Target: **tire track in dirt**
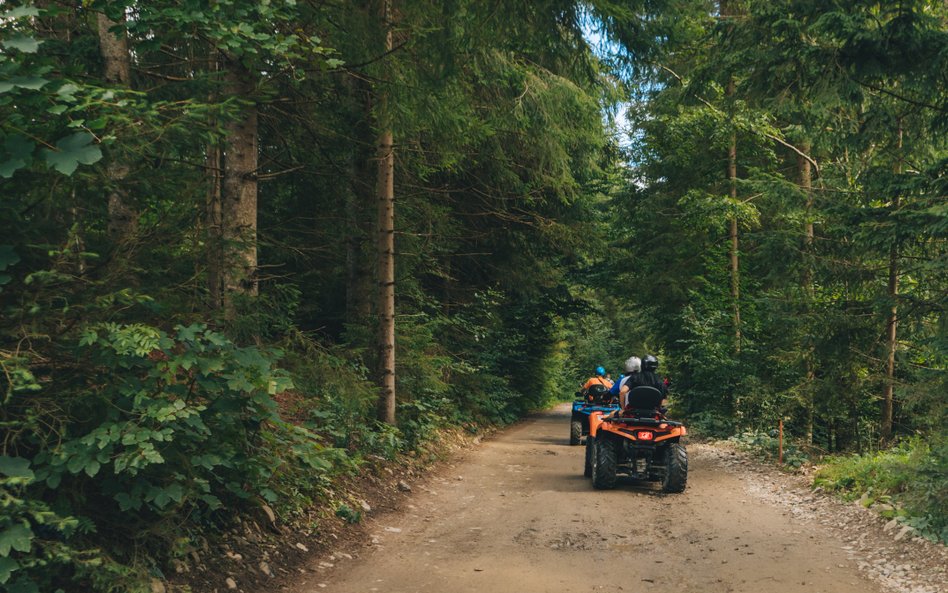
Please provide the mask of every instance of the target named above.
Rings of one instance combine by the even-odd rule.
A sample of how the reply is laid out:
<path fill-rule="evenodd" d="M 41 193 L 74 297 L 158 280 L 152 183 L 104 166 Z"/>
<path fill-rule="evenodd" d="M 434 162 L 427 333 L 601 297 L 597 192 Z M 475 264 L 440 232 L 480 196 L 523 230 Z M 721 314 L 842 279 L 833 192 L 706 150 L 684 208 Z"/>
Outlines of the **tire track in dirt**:
<path fill-rule="evenodd" d="M 371 535 L 355 559 L 315 562 L 307 574 L 287 589 L 295 593 L 363 593 L 375 591 L 391 593 L 516 593 L 669 590 L 700 593 L 882 593 L 886 591 L 863 570 L 836 530 L 795 514 L 747 485 L 717 449 L 704 445 L 689 447 L 689 486 L 683 494 L 663 494 L 657 485 L 622 481 L 614 491 L 596 491 L 582 474 L 583 447 L 568 446 L 569 407 L 562 406 L 517 425 L 482 444 L 451 469 L 443 468 L 408 496 L 405 512 L 367 519 Z"/>

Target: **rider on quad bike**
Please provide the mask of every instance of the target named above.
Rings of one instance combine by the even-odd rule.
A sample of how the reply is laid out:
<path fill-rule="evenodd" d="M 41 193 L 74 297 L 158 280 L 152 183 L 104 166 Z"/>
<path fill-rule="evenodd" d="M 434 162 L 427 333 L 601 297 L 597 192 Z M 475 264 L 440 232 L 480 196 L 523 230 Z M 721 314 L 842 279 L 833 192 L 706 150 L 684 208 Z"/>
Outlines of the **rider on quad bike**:
<path fill-rule="evenodd" d="M 570 445 L 579 445 L 589 429 L 589 414 L 595 411 L 604 412 L 611 412 L 617 409 L 616 399 L 610 395 L 609 389 L 613 386 L 612 382 L 604 377 L 607 371 L 600 365 L 596 370 L 596 375 L 588 380 L 576 394 L 577 398 L 573 403 L 570 427 Z"/>
<path fill-rule="evenodd" d="M 613 390 L 619 399 L 620 405 L 623 410 L 629 405 L 627 395 L 631 389 L 641 386 L 649 386 L 658 389 L 661 393 L 663 400 L 660 409 L 664 414 L 665 397 L 668 391 L 667 385 L 656 373 L 658 366 L 658 359 L 652 355 L 646 355 L 641 361 L 636 357 L 631 357 L 626 363 L 627 371 L 630 367 L 635 370 L 625 375 L 619 383 L 617 388 L 613 385 Z"/>
<path fill-rule="evenodd" d="M 638 371 L 638 358 L 632 357 L 626 363 L 626 373 L 618 387 L 621 408 L 613 413 L 594 412 L 590 415 L 584 474 L 592 479 L 594 488 L 605 489 L 614 487 L 619 475 L 626 475 L 634 479 L 660 481 L 665 492 L 683 492 L 687 479 L 687 453 L 680 439 L 687 434 L 683 424 L 666 419 L 664 406 L 668 388 L 655 372 L 659 363 L 654 356 L 647 355 Z"/>
<path fill-rule="evenodd" d="M 582 387 L 583 390 L 589 390 L 589 388 L 595 385 L 602 385 L 608 390 L 613 387 L 613 382 L 605 377 L 606 371 L 604 367 L 598 366 L 595 371 L 596 375 L 588 379 Z"/>

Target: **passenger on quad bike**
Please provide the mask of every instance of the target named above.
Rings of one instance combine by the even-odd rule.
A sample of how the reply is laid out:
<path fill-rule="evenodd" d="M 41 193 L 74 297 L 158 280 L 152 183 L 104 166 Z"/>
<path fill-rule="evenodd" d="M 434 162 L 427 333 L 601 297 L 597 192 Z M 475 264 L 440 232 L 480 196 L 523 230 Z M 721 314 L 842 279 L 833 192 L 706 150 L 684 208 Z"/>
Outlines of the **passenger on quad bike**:
<path fill-rule="evenodd" d="M 595 376 L 588 379 L 581 389 L 587 390 L 594 385 L 603 385 L 607 390 L 613 388 L 613 382 L 605 377 L 606 372 L 603 366 L 597 366 Z"/>
<path fill-rule="evenodd" d="M 659 409 L 664 410 L 664 399 L 667 395 L 668 389 L 663 380 L 659 378 L 655 372 L 658 366 L 658 359 L 652 355 L 647 355 L 641 360 L 636 357 L 629 358 L 626 362 L 627 373 L 618 384 L 613 386 L 612 393 L 618 396 L 620 405 L 623 410 L 629 405 L 628 394 L 634 388 L 643 386 L 654 387 L 660 391 L 663 400 Z"/>

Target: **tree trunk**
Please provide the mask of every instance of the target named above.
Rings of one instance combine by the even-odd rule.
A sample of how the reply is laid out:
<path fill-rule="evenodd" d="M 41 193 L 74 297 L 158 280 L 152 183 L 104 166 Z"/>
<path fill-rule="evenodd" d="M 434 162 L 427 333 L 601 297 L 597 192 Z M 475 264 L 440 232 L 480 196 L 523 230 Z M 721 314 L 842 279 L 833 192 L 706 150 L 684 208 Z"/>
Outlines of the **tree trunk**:
<path fill-rule="evenodd" d="M 805 196 L 804 257 L 803 289 L 804 297 L 804 313 L 807 325 L 810 321 L 811 310 L 814 294 L 813 282 L 812 255 L 814 236 L 814 228 L 812 217 L 813 198 L 812 193 L 812 172 L 810 160 L 798 155 L 798 164 L 799 184 Z M 805 373 L 805 399 L 807 424 L 806 429 L 806 443 L 813 445 L 815 394 L 814 346 L 812 342 L 812 332 L 807 331 L 807 342 L 804 353 Z M 801 151 L 808 155 L 811 149 L 809 142 L 802 142 Z"/>
<path fill-rule="evenodd" d="M 114 242 L 120 242 L 133 234 L 137 229 L 137 213 L 130 207 L 127 192 L 123 185 L 130 171 L 128 165 L 112 157 L 106 167 L 109 193 L 107 205 L 108 211 L 108 231 Z M 105 80 L 108 84 L 131 88 L 131 67 L 127 39 L 124 29 L 120 27 L 113 31 L 113 27 L 117 27 L 118 23 L 111 21 L 105 14 L 99 13 L 97 17 L 97 29 L 101 53 L 105 68 Z"/>
<path fill-rule="evenodd" d="M 238 118 L 225 124 L 221 211 L 221 231 L 224 252 L 222 281 L 223 303 L 226 317 L 231 320 L 235 315 L 235 297 L 240 295 L 255 296 L 257 292 L 257 246 L 256 242 L 257 224 L 257 209 L 258 115 L 256 104 L 248 104 L 243 107 Z M 232 62 L 227 65 L 224 75 L 226 96 L 250 99 L 254 90 L 250 73 L 239 64 Z"/>
<path fill-rule="evenodd" d="M 387 92 L 383 91 L 380 95 L 378 109 L 380 131 L 378 145 L 378 297 L 379 331 L 378 344 L 381 393 L 378 408 L 378 419 L 388 424 L 395 424 L 395 327 L 394 226 L 394 163 L 393 138 Z M 391 0 L 382 0 L 382 17 L 385 30 L 385 52 L 391 51 L 393 46 L 391 23 Z"/>
<path fill-rule="evenodd" d="M 208 145 L 206 152 L 206 173 L 208 182 L 205 211 L 205 223 L 206 251 L 207 255 L 206 268 L 208 296 L 208 307 L 215 312 L 223 307 L 223 295 L 222 288 L 223 284 L 222 219 L 222 198 L 221 151 L 218 145 Z"/>
<path fill-rule="evenodd" d="M 205 172 L 207 180 L 207 190 L 204 216 L 206 261 L 205 266 L 208 295 L 208 308 L 212 311 L 220 311 L 223 307 L 223 282 L 224 262 L 222 224 L 222 187 L 223 157 L 221 147 L 217 140 L 213 140 L 206 146 L 205 161 Z M 220 68 L 220 55 L 216 49 L 211 48 L 208 56 L 209 70 L 214 78 L 218 75 Z M 212 90 L 208 97 L 209 104 L 216 104 L 220 99 L 216 90 Z M 218 122 L 214 115 L 209 120 L 209 128 L 215 129 Z"/>
<path fill-rule="evenodd" d="M 374 298 L 371 283 L 374 272 L 371 254 L 375 249 L 366 250 L 373 237 L 372 228 L 371 205 L 376 195 L 376 185 L 373 181 L 373 168 L 377 167 L 373 133 L 370 125 L 372 108 L 371 91 L 362 79 L 353 76 L 348 79 L 348 87 L 354 101 L 362 105 L 362 117 L 354 126 L 354 134 L 358 140 L 366 139 L 365 146 L 360 142 L 353 148 L 349 189 L 346 195 L 346 264 L 347 272 L 346 295 L 346 319 L 348 323 L 363 323 L 370 317 Z"/>
<path fill-rule="evenodd" d="M 882 406 L 881 425 L 880 429 L 883 441 L 891 441 L 893 434 L 895 367 L 895 358 L 897 347 L 897 340 L 899 281 L 899 246 L 897 238 L 893 237 L 889 255 L 888 278 L 888 297 L 891 304 L 890 313 L 887 322 L 886 343 L 887 351 L 886 374 Z M 902 167 L 903 127 L 900 119 L 898 123 L 897 140 L 897 160 L 894 168 L 896 174 L 901 175 Z M 896 213 L 899 209 L 901 204 L 901 197 L 896 194 L 892 206 L 892 212 Z"/>
<path fill-rule="evenodd" d="M 729 220 L 730 256 L 730 271 L 734 344 L 734 350 L 738 355 L 741 350 L 742 334 L 741 330 L 739 244 L 737 212 Z M 728 151 L 728 158 L 727 175 L 729 186 L 729 195 L 736 208 L 738 194 L 737 187 L 737 142 L 736 129 L 732 129 Z M 726 87 L 726 95 L 729 101 L 729 110 L 731 114 L 729 123 L 733 126 L 733 96 L 737 90 L 733 75 L 729 75 Z M 736 16 L 729 1 L 721 0 L 719 4 L 719 13 L 722 19 Z"/>
<path fill-rule="evenodd" d="M 742 340 L 741 329 L 740 304 L 740 280 L 738 222 L 736 212 L 730 220 L 730 261 L 731 293 L 733 313 L 734 343 L 735 353 L 740 353 Z M 732 133 L 728 154 L 728 167 L 729 191 L 732 202 L 736 204 L 737 200 L 737 152 L 736 133 Z M 732 80 L 728 86 L 728 93 L 733 95 L 734 85 Z"/>

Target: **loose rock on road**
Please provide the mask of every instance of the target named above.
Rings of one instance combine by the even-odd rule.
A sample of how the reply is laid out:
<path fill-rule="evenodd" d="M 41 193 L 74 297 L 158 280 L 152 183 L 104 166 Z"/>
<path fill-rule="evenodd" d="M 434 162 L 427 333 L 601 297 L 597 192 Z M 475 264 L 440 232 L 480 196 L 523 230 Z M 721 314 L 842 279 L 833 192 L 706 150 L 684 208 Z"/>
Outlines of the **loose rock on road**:
<path fill-rule="evenodd" d="M 700 445 L 689 446 L 690 481 L 684 494 L 663 494 L 657 484 L 622 481 L 614 491 L 596 491 L 582 474 L 584 447 L 568 446 L 569 407 L 560 406 L 503 432 L 467 455 L 452 471 L 413 486 L 406 512 L 370 519 L 371 543 L 356 559 L 319 568 L 290 589 L 296 593 L 365 593 L 375 591 L 390 593 L 535 593 L 676 591 L 702 593 L 880 593 L 885 590 L 856 565 L 837 532 L 805 518 L 745 486 L 740 472 L 728 471 L 719 451 Z"/>

